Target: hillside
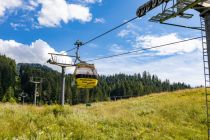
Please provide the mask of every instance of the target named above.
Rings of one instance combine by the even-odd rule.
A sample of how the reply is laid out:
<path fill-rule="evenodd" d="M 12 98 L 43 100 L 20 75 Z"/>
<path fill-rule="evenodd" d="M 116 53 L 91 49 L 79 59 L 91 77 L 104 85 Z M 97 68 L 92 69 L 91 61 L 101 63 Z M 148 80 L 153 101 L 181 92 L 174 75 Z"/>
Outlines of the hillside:
<path fill-rule="evenodd" d="M 24 139 L 29 138 L 45 139 L 49 138 L 56 139 L 62 138 L 71 139 L 137 139 L 154 140 L 191 139 L 200 140 L 207 139 L 206 133 L 208 132 L 205 123 L 206 114 L 205 113 L 205 97 L 202 89 L 194 89 L 190 90 L 179 91 L 168 94 L 169 93 L 154 94 L 142 97 L 112 102 L 93 103 L 91 107 L 86 107 L 85 105 L 69 106 L 62 108 L 58 106 L 46 106 L 40 107 L 5 104 L 0 104 L 0 138 L 22 138 Z"/>

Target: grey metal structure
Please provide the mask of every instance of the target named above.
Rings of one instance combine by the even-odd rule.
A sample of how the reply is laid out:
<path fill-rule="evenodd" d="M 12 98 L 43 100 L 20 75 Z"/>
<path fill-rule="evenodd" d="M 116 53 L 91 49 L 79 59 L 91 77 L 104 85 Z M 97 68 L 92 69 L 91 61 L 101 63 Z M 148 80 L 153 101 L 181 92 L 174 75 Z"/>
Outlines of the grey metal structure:
<path fill-rule="evenodd" d="M 60 96 L 60 102 L 63 107 L 65 103 L 65 71 L 66 67 L 72 67 L 73 65 L 69 63 L 63 62 L 58 62 L 55 57 L 57 56 L 70 57 L 74 57 L 72 56 L 62 54 L 48 53 L 51 55 L 51 59 L 50 59 L 46 62 L 48 63 L 59 66 L 62 68 L 62 80 L 61 84 L 62 90 Z"/>
<path fill-rule="evenodd" d="M 30 77 L 30 82 L 34 84 L 35 84 L 34 93 L 34 105 L 37 105 L 37 96 L 39 96 L 38 91 L 38 84 L 42 83 L 43 79 L 39 77 Z"/>
<path fill-rule="evenodd" d="M 210 99 L 209 95 L 210 96 L 209 92 L 210 86 L 210 82 L 209 67 L 209 56 L 208 54 L 209 50 L 208 52 L 209 47 L 207 46 L 207 42 L 206 31 L 202 31 L 201 33 L 202 37 L 202 41 L 203 55 L 204 72 L 205 83 L 205 87 L 206 103 L 206 110 L 207 118 L 208 134 L 208 140 L 209 140 L 210 136 L 210 116 L 209 111 L 210 113 L 209 107 Z M 201 18 L 201 27 L 202 29 L 206 29 L 205 19 L 202 16 Z"/>
<path fill-rule="evenodd" d="M 24 105 L 25 98 L 28 96 L 27 93 L 23 92 L 21 92 L 19 96 L 22 100 L 22 105 Z"/>
<path fill-rule="evenodd" d="M 203 54 L 204 71 L 205 79 L 205 84 L 206 102 L 206 107 L 207 117 L 208 135 L 208 140 L 210 139 L 210 68 L 209 70 L 210 62 L 210 30 L 210 10 L 208 7 L 208 9 L 200 11 L 201 13 L 201 27 L 206 30 L 204 31 L 202 31 L 202 35 L 203 39 L 202 38 Z"/>
<path fill-rule="evenodd" d="M 61 105 L 64 105 L 65 103 L 65 68 L 67 67 L 62 66 L 62 88 L 61 101 Z"/>
<path fill-rule="evenodd" d="M 210 55 L 209 56 L 208 54 L 210 54 L 210 17 L 210 13 L 205 13 L 207 14 L 203 15 L 204 16 L 200 18 L 204 20 L 201 20 L 201 24 L 203 28 L 205 28 L 206 31 L 205 32 L 206 40 L 207 50 L 204 51 L 208 51 L 207 52 L 208 58 L 208 62 L 209 62 L 210 62 Z M 210 74 L 210 70 L 209 68 L 209 72 Z M 210 65 L 209 63 L 208 63 L 209 65 Z"/>

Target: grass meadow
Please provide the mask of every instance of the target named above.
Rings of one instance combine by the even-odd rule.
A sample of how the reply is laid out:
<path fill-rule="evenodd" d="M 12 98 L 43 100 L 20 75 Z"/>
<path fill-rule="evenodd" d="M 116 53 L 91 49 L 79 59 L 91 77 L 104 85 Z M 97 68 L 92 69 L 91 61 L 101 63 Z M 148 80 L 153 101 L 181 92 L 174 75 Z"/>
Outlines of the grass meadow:
<path fill-rule="evenodd" d="M 64 140 L 62 139 L 71 140 L 78 140 L 82 139 L 87 140 L 110 140 L 114 139 L 121 140 L 203 140 L 207 139 L 206 113 L 205 110 L 205 98 L 204 89 L 192 89 L 190 90 L 185 90 L 168 93 L 154 94 L 137 98 L 133 98 L 125 100 L 95 103 L 93 103 L 91 107 L 87 107 L 83 104 L 74 106 L 65 105 L 63 108 L 58 105 L 36 107 L 31 105 L 23 105 L 4 103 L 0 103 L 0 139 L 14 139 L 23 140 L 27 139 L 54 140 Z"/>

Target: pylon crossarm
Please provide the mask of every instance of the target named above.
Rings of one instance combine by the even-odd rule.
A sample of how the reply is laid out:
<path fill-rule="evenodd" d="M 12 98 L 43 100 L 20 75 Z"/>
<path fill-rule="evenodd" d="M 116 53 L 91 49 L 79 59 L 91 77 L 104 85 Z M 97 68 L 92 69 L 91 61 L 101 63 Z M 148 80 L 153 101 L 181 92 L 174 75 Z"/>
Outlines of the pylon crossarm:
<path fill-rule="evenodd" d="M 163 22 L 167 20 L 178 16 L 183 14 L 185 11 L 190 9 L 199 4 L 202 0 L 195 0 L 194 2 L 186 4 L 185 7 L 181 8 L 179 8 L 181 9 L 171 15 L 167 16 L 159 21 L 162 22 Z M 176 8 L 181 4 L 184 4 L 184 0 L 183 2 L 181 1 L 179 2 L 176 4 L 175 4 L 173 8 L 177 7 Z"/>

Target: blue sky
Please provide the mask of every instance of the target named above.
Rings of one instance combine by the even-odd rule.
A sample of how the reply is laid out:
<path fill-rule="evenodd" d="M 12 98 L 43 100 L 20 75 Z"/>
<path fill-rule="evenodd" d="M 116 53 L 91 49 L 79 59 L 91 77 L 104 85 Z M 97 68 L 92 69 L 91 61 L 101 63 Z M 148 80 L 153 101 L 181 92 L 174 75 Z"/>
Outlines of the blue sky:
<path fill-rule="evenodd" d="M 47 52 L 61 52 L 73 48 L 76 40 L 86 41 L 123 22 L 135 16 L 136 10 L 139 6 L 148 1 L 146 0 L 71 0 L 3 0 L 0 4 L 0 53 L 12 57 L 18 62 L 38 63 L 43 64 L 50 57 Z M 201 44 L 200 40 L 196 40 L 185 43 L 174 46 L 170 46 L 159 49 L 149 51 L 142 53 L 104 60 L 94 62 L 98 70 L 99 74 L 107 74 L 124 73 L 131 74 L 141 72 L 145 70 L 157 75 L 164 79 L 168 78 L 172 81 L 186 82 L 192 85 L 199 85 L 203 84 L 202 56 L 201 55 Z M 109 34 L 81 48 L 81 57 L 85 60 L 128 51 L 140 48 L 144 48 L 167 43 L 200 36 L 200 32 L 192 30 L 174 27 L 152 23 L 148 21 L 151 17 L 159 13 L 161 6 L 140 19 L 138 19 Z M 168 21 L 170 22 L 193 26 L 199 26 L 200 20 L 198 15 L 195 11 L 191 10 L 187 13 L 192 13 L 196 16 L 189 20 L 178 18 Z"/>

